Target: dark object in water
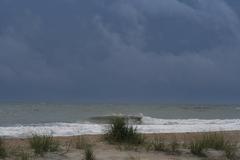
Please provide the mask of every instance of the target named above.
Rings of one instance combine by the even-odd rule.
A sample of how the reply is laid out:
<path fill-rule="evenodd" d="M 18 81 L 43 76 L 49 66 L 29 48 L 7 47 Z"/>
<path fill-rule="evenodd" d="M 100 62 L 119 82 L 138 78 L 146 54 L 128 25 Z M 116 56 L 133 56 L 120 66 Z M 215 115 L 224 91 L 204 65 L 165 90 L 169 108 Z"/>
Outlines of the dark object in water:
<path fill-rule="evenodd" d="M 111 123 L 114 119 L 118 118 L 122 118 L 126 121 L 131 124 L 141 124 L 142 122 L 142 116 L 138 116 L 126 115 L 111 115 L 107 116 L 103 116 L 95 117 L 90 118 L 90 121 L 93 121 L 97 123 L 107 123 L 107 124 Z"/>

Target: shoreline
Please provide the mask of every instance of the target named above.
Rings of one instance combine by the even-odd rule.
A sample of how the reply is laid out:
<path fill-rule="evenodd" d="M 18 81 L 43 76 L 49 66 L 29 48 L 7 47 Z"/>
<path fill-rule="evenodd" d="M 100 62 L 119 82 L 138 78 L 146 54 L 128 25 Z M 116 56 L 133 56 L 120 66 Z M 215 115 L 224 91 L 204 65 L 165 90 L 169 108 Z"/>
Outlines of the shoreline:
<path fill-rule="evenodd" d="M 145 133 L 137 132 L 148 137 L 148 136 L 159 135 L 163 135 L 161 136 L 168 135 L 184 135 L 191 134 L 191 135 L 195 134 L 197 135 L 207 133 L 217 133 L 230 134 L 239 134 L 240 136 L 240 130 L 225 130 L 221 131 L 209 131 L 197 132 L 199 131 L 193 132 L 163 132 L 149 133 Z M 79 136 L 85 136 L 94 137 L 103 136 L 104 134 L 105 133 L 94 134 L 96 133 L 90 134 L 79 134 L 73 135 L 59 136 L 55 136 L 51 134 L 45 133 L 30 133 L 32 134 L 27 134 L 29 135 L 27 136 L 20 137 L 14 136 L 0 136 L 2 138 L 7 140 L 8 139 L 28 139 L 32 137 L 30 135 L 46 135 L 53 136 L 53 138 L 69 138 Z"/>
<path fill-rule="evenodd" d="M 151 139 L 154 137 L 158 136 L 168 140 L 174 137 L 176 140 L 181 141 L 189 141 L 194 138 L 199 137 L 205 134 L 212 133 L 221 134 L 225 136 L 226 138 L 240 143 L 240 130 L 236 130 L 232 131 L 220 131 L 214 132 L 216 131 L 206 132 L 194 132 L 176 133 L 140 133 L 147 139 Z M 93 140 L 94 141 L 100 141 L 104 140 L 102 138 L 104 134 L 87 134 L 83 135 L 65 136 L 53 136 L 53 138 L 60 141 L 64 141 L 72 139 L 74 139 L 77 137 L 82 137 Z M 14 137 L 0 137 L 2 138 L 7 142 L 14 143 L 18 141 L 22 141 L 23 142 L 28 141 L 31 137 L 22 138 Z M 42 134 L 43 135 L 49 135 L 47 134 Z M 41 135 L 41 134 L 37 134 L 37 135 Z"/>

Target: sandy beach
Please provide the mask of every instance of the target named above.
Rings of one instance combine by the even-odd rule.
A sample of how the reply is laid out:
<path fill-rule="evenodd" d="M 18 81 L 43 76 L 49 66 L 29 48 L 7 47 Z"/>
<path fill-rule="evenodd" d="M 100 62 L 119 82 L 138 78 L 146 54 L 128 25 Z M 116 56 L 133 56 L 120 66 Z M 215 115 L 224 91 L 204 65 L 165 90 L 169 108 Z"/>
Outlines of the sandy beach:
<path fill-rule="evenodd" d="M 80 137 L 84 138 L 88 143 L 92 145 L 93 152 L 96 160 L 200 160 L 204 159 L 211 160 L 223 160 L 227 159 L 222 151 L 210 150 L 206 151 L 206 157 L 199 157 L 192 154 L 191 153 L 187 145 L 193 140 L 202 136 L 204 133 L 173 133 L 175 134 L 167 133 L 169 134 L 163 133 L 165 134 L 145 134 L 146 141 L 150 141 L 157 137 L 161 137 L 166 143 L 170 143 L 173 139 L 176 140 L 179 145 L 176 153 L 173 153 L 161 151 L 155 151 L 147 150 L 145 146 L 142 145 L 135 147 L 120 145 L 114 145 L 110 144 L 103 139 L 102 135 L 86 135 Z M 17 154 L 23 151 L 29 154 L 30 159 L 43 160 L 82 160 L 84 157 L 84 151 L 81 149 L 76 149 L 76 142 L 79 137 L 77 136 L 73 136 L 71 137 L 54 137 L 60 144 L 60 148 L 57 152 L 47 153 L 42 156 L 36 156 L 30 147 L 28 139 L 10 138 L 4 139 L 4 143 L 8 151 L 9 156 L 5 159 L 13 160 L 11 159 L 19 159 Z M 240 140 L 240 131 L 231 131 L 229 132 L 219 132 L 219 134 L 223 134 L 225 139 L 229 140 L 233 143 L 239 144 Z M 239 151 L 235 152 L 238 154 Z"/>

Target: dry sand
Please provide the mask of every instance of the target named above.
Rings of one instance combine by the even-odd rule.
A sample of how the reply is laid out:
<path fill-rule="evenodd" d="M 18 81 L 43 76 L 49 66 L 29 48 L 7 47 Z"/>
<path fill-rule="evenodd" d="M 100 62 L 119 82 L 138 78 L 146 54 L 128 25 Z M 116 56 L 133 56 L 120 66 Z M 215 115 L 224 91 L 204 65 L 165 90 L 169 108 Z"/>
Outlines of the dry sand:
<path fill-rule="evenodd" d="M 93 145 L 93 149 L 96 160 L 200 160 L 204 159 L 213 160 L 218 160 L 225 159 L 222 152 L 216 151 L 208 151 L 209 157 L 205 158 L 195 156 L 190 153 L 189 149 L 185 149 L 181 147 L 178 154 L 171 154 L 164 152 L 148 151 L 143 147 L 134 147 L 129 148 L 125 146 L 113 145 L 109 144 L 103 140 L 101 135 L 85 135 L 84 138 L 88 140 L 88 143 L 91 143 Z M 30 148 L 28 143 L 28 139 L 6 139 L 5 142 L 6 145 L 9 150 L 11 156 L 22 150 L 31 153 L 33 157 L 32 159 L 41 160 L 83 160 L 83 150 L 76 149 L 75 145 L 76 137 L 56 137 L 55 139 L 59 141 L 61 145 L 60 151 L 53 153 L 48 153 L 43 156 L 45 157 L 34 156 Z M 170 142 L 172 139 L 176 139 L 179 143 L 183 145 L 189 143 L 193 139 L 200 137 L 203 133 L 180 133 L 176 134 L 145 134 L 147 140 L 150 140 L 157 136 L 160 136 L 165 139 L 166 142 Z M 240 131 L 232 131 L 230 132 L 222 132 L 229 141 L 240 143 Z M 16 156 L 12 156 L 5 159 L 17 159 Z"/>

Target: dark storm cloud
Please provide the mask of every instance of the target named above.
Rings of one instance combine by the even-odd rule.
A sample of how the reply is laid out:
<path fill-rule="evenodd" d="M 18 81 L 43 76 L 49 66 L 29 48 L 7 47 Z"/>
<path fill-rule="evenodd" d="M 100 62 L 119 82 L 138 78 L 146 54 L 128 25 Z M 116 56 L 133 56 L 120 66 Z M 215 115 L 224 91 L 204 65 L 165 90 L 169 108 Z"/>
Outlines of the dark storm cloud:
<path fill-rule="evenodd" d="M 111 1 L 105 0 L 100 1 L 94 0 L 87 1 L 73 0 L 63 0 L 39 1 L 25 0 L 21 1 L 11 0 L 1 0 L 0 6 L 0 99 L 58 99 L 65 98 L 96 100 L 126 100 L 193 101 L 238 101 L 240 93 L 239 53 L 240 33 L 239 9 L 240 3 L 233 0 L 194 0 L 190 1 L 184 0 L 134 0 L 130 1 L 126 0 Z"/>

